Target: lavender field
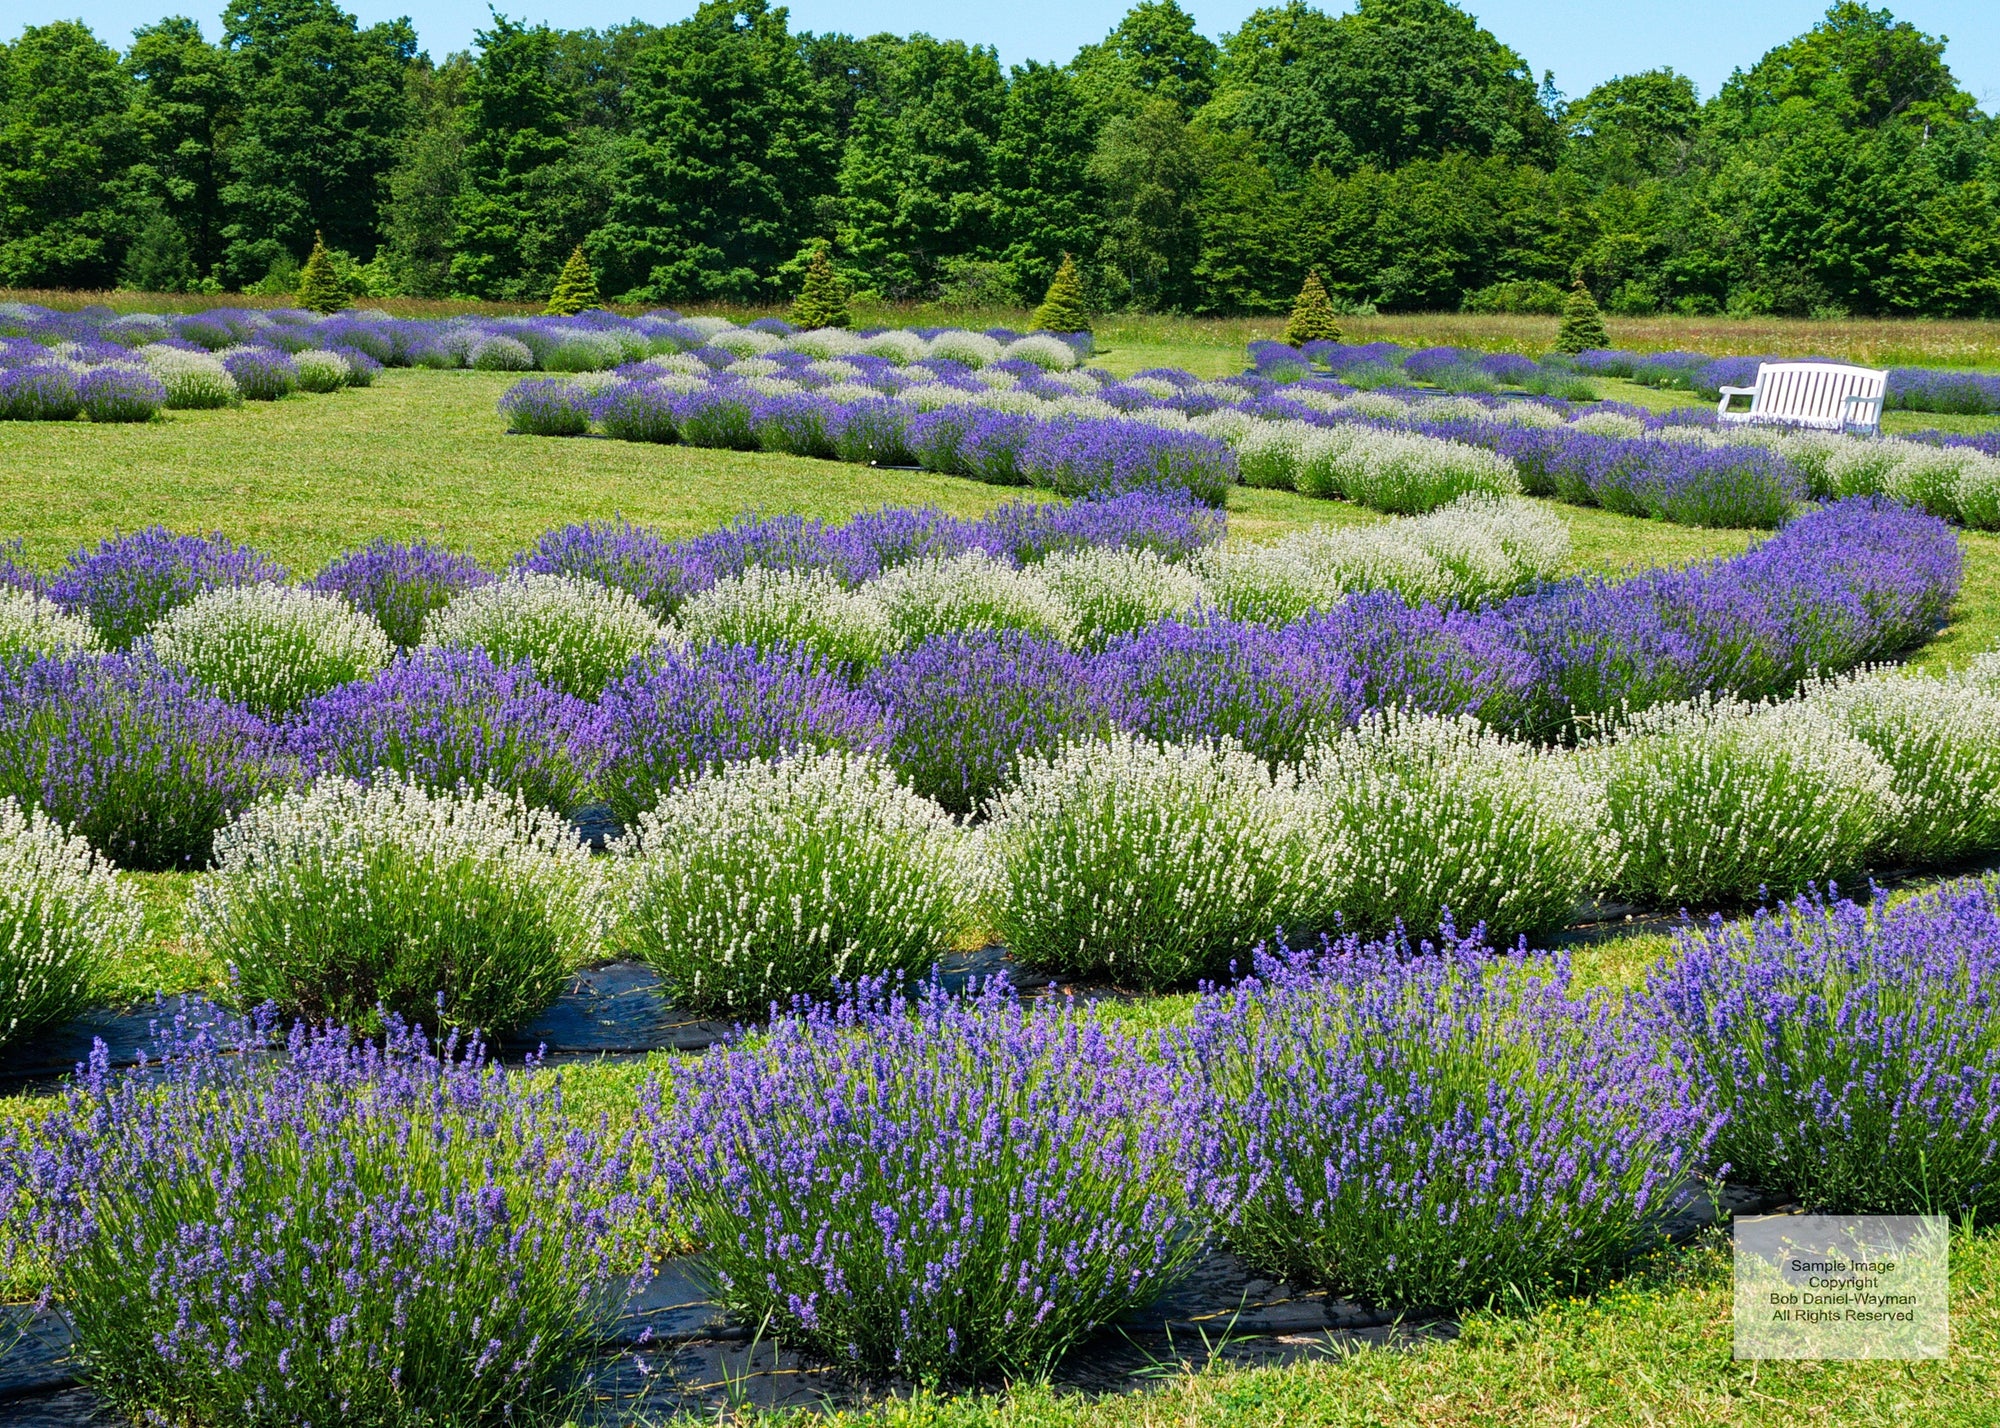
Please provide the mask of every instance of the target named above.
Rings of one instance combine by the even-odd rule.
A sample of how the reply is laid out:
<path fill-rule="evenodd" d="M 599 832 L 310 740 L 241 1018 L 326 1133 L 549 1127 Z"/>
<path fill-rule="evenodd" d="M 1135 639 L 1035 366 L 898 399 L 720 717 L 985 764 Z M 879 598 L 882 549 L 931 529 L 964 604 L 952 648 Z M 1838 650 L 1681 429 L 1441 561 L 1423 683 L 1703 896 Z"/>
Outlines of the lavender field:
<path fill-rule="evenodd" d="M 0 1422 L 555 1424 L 812 1417 L 883 1423 L 1780 1422 L 1868 1413 L 1970 1425 L 2000 1393 L 2000 649 L 2000 445 L 1987 378 L 1898 372 L 1891 404 L 1957 422 L 1880 437 L 1717 426 L 1708 393 L 1741 377 L 1733 358 L 1259 342 L 1221 379 L 1161 366 L 1115 378 L 1087 338 L 954 329 L 799 332 L 776 320 L 60 313 L 0 309 L 0 444 L 12 546 L 0 590 Z M 1736 1364 L 1729 1358 L 1726 1215 L 1777 1207 L 1954 1218 L 1954 1353 L 1935 1364 Z M 392 390 L 500 473 L 441 499 L 358 414 Z"/>

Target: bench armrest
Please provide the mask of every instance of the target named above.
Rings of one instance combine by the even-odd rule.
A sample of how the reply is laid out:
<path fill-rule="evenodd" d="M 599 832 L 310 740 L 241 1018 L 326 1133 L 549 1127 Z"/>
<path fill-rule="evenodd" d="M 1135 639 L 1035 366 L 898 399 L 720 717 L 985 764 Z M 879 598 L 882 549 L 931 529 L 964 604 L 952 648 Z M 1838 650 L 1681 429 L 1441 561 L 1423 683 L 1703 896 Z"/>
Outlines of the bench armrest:
<path fill-rule="evenodd" d="M 1724 386 L 1719 389 L 1720 400 L 1717 409 L 1718 418 L 1736 420 L 1748 420 L 1748 412 L 1731 412 L 1731 402 L 1740 397 L 1751 397 L 1753 407 L 1758 391 L 1757 387 L 1740 387 Z"/>

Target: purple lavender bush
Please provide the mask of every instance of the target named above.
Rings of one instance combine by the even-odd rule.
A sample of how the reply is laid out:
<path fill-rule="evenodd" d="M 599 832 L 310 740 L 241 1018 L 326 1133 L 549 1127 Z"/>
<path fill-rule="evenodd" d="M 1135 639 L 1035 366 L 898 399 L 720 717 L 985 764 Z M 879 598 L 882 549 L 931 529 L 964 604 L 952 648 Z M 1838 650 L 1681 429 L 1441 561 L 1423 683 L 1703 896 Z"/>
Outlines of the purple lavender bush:
<path fill-rule="evenodd" d="M 836 456 L 844 461 L 883 466 L 905 466 L 917 464 L 909 440 L 909 412 L 901 404 L 887 400 L 871 400 L 830 408 L 826 420 L 827 432 Z"/>
<path fill-rule="evenodd" d="M 1180 1087 L 1175 1106 L 1182 1171 L 1229 1246 L 1260 1270 L 1390 1309 L 1447 1309 L 1518 1297 L 1534 1300 L 1587 1289 L 1648 1245 L 1698 1165 L 1709 1129 L 1689 1104 L 1687 1078 L 1657 1062 L 1611 998 L 1572 992 L 1567 962 L 1505 960 L 1447 928 L 1440 945 L 1337 940 L 1259 957 L 1257 979 L 1203 1000 L 1190 1027 L 1164 1039 Z"/>
<path fill-rule="evenodd" d="M 760 449 L 805 457 L 831 459 L 837 454 L 828 428 L 837 409 L 824 399 L 809 393 L 797 393 L 759 399 L 752 409 L 752 432 Z"/>
<path fill-rule="evenodd" d="M 975 814 L 1009 780 L 1022 756 L 1052 754 L 1065 743 L 1100 736 L 1110 722 L 1091 686 L 1087 660 L 1058 643 L 1022 630 L 941 633 L 886 659 L 872 674 L 866 687 L 886 713 L 885 759 L 917 790 L 957 814 Z"/>
<path fill-rule="evenodd" d="M 884 711 L 829 670 L 809 650 L 786 646 L 764 654 L 745 646 L 710 646 L 693 654 L 664 648 L 607 687 L 600 699 L 608 755 L 601 776 L 604 799 L 620 822 L 630 827 L 666 793 L 697 776 L 735 762 L 782 757 L 799 750 L 864 749 L 876 746 Z"/>
<path fill-rule="evenodd" d="M 40 421 L 74 419 L 82 408 L 76 373 L 69 368 L 50 364 L 0 368 L 0 420 Z"/>
<path fill-rule="evenodd" d="M 274 348 L 261 346 L 242 346 L 228 349 L 221 354 L 224 366 L 236 383 L 241 396 L 250 402 L 275 400 L 298 390 L 298 369 L 291 357 Z"/>
<path fill-rule="evenodd" d="M 715 537 L 677 542 L 621 518 L 615 521 L 571 524 L 546 531 L 532 549 L 515 557 L 515 568 L 534 572 L 587 578 L 627 593 L 659 618 L 666 619 L 690 596 L 714 584 L 717 572 L 707 548 L 717 543 Z"/>
<path fill-rule="evenodd" d="M 371 679 L 338 688 L 310 702 L 283 734 L 307 777 L 334 774 L 365 781 L 386 768 L 435 791 L 485 785 L 520 796 L 527 805 L 567 814 L 590 801 L 609 752 L 605 714 L 592 704 L 537 682 L 529 665 L 500 666 L 483 650 L 424 649 L 404 654 Z"/>
<path fill-rule="evenodd" d="M 747 388 L 704 387 L 671 397 L 673 419 L 681 440 L 691 446 L 721 449 L 756 450 L 759 444 L 754 430 L 752 417 L 754 394 Z"/>
<path fill-rule="evenodd" d="M 1089 666 L 1096 701 L 1120 728 L 1159 742 L 1190 743 L 1220 736 L 1232 739 L 1273 764 L 1296 762 L 1311 743 L 1349 725 L 1361 710 L 1361 686 L 1338 649 L 1304 636 L 1303 626 L 1283 628 L 1217 619 L 1204 622 L 1167 621 L 1114 641 Z"/>
<path fill-rule="evenodd" d="M 88 369 L 79 378 L 77 384 L 79 402 L 84 413 L 94 422 L 143 422 L 151 420 L 167 402 L 168 394 L 163 384 L 149 372 L 125 367 L 105 365 Z"/>
<path fill-rule="evenodd" d="M 523 379 L 500 398 L 499 411 L 508 418 L 510 431 L 523 434 L 549 436 L 583 436 L 589 431 L 592 412 L 592 397 L 575 383 L 560 378 Z"/>
<path fill-rule="evenodd" d="M 490 582 L 494 578 L 469 556 L 422 540 L 401 545 L 379 537 L 366 546 L 338 555 L 319 572 L 308 588 L 343 597 L 360 612 L 374 618 L 397 647 L 408 648 L 420 642 L 424 620 L 462 591 Z"/>
<path fill-rule="evenodd" d="M 140 870 L 185 869 L 206 864 L 216 831 L 263 792 L 290 781 L 290 766 L 270 729 L 253 715 L 196 685 L 188 676 L 136 655 L 80 656 L 41 659 L 21 669 L 0 671 L 0 793 L 40 809 L 121 867 Z"/>
<path fill-rule="evenodd" d="M 656 384 L 642 381 L 622 381 L 614 383 L 597 393 L 591 404 L 592 415 L 607 436 L 620 440 L 671 444 L 678 436 L 670 394 Z"/>
<path fill-rule="evenodd" d="M 509 1077 L 476 1042 L 431 1044 L 421 1032 L 393 1023 L 383 1041 L 358 1040 L 342 1029 L 275 1035 L 267 1022 L 238 1022 L 186 1005 L 160 1035 L 155 1059 L 126 1075 L 110 1075 L 102 1049 L 30 1141 L 0 1135 L 0 1208 L 47 1268 L 46 1292 L 74 1333 L 77 1369 L 93 1390 L 131 1421 L 416 1425 L 561 1422 L 579 1409 L 642 1256 L 642 1198 L 632 1190 L 629 1141 L 578 1128 L 555 1079 Z"/>
<path fill-rule="evenodd" d="M 1238 475 L 1235 455 L 1224 441 L 1195 432 L 1170 430 L 1146 422 L 1115 419 L 1070 419 L 1042 423 L 1022 455 L 1021 468 L 1031 482 L 1066 496 L 1104 498 L 1141 490 L 1186 491 L 1207 506 L 1220 508 Z"/>
<path fill-rule="evenodd" d="M 753 1048 L 719 1050 L 676 1066 L 667 1106 L 650 1130 L 655 1161 L 704 1246 L 700 1263 L 714 1296 L 738 1317 L 847 1370 L 936 1384 L 1042 1373 L 1093 1329 L 1153 1299 L 1182 1273 L 1201 1245 L 1162 1130 L 1162 1075 L 1097 1021 L 1026 1009 L 999 983 L 963 1000 L 926 985 L 912 1007 L 880 983 L 866 984 L 835 1006 L 796 1006 Z"/>
<path fill-rule="evenodd" d="M 1730 1178 L 1828 1213 L 1937 1213 L 1990 1223 L 2000 1211 L 2000 894 L 1988 880 L 1949 886 L 1892 909 L 1880 893 L 1871 906 L 1811 897 L 1757 915 L 1753 921 L 1680 936 L 1673 955 L 1651 975 L 1634 1003 L 1721 1124 L 1710 1154 Z"/>
<path fill-rule="evenodd" d="M 1153 551 L 1168 561 L 1186 560 L 1226 536 L 1227 515 L 1180 491 L 1133 491 L 1101 500 L 1058 502 L 1021 499 L 997 507 L 980 520 L 974 544 L 1028 565 L 1056 552 L 1112 545 Z"/>
<path fill-rule="evenodd" d="M 129 535 L 104 538 L 96 547 L 79 549 L 48 584 L 49 597 L 73 612 L 87 616 L 106 644 L 117 650 L 127 647 L 169 611 L 212 589 L 286 579 L 286 571 L 250 547 L 238 545 L 222 535 L 179 535 L 155 525 Z"/>

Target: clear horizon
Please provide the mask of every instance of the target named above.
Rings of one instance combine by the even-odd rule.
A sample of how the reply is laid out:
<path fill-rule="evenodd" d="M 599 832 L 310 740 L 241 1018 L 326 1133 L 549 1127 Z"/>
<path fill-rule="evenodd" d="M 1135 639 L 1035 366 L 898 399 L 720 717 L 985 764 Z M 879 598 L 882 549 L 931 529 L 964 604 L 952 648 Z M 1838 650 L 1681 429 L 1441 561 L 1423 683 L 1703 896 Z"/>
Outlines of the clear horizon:
<path fill-rule="evenodd" d="M 1827 0 L 1775 0 L 1754 9 L 1716 0 L 1462 0 L 1464 8 L 1525 59 L 1537 77 L 1552 70 L 1558 88 L 1573 99 L 1613 76 L 1669 66 L 1693 78 L 1705 99 L 1737 68 L 1747 67 L 1772 47 L 1808 29 L 1825 14 Z M 1082 45 L 1101 40 L 1130 6 L 1122 0 L 1082 4 L 1031 0 L 1000 9 L 953 0 L 796 0 L 788 6 L 795 28 L 821 32 L 926 34 L 995 47 L 1005 65 L 1035 60 L 1067 62 Z M 2000 106 L 2000 8 L 1991 0 L 1908 0 L 1887 7 L 1928 34 L 1949 36 L 1946 60 L 1959 82 L 1989 112 Z M 409 15 L 423 48 L 435 59 L 472 46 L 475 32 L 491 23 L 486 0 L 342 0 L 365 24 Z M 666 25 L 693 13 L 693 0 L 650 6 L 630 0 L 571 0 L 559 7 L 521 0 L 497 7 L 512 18 L 573 28 L 603 28 L 635 18 Z M 108 44 L 124 50 L 134 28 L 194 8 L 174 0 L 84 0 L 44 18 L 79 18 Z M 1247 0 L 1182 0 L 1203 33 L 1218 39 L 1258 6 Z M 0 32 L 10 40 L 32 21 L 10 2 Z M 220 7 L 195 17 L 212 40 L 220 31 Z M 1352 6 L 1330 0 L 1319 8 L 1338 13 Z"/>

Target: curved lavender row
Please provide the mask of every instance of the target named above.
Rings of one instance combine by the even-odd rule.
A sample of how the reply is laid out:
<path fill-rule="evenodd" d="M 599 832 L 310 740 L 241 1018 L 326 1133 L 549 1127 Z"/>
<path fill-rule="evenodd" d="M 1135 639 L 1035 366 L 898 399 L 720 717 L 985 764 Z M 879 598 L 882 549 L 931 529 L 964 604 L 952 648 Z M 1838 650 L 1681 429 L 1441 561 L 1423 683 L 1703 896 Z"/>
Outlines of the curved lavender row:
<path fill-rule="evenodd" d="M 1439 347 L 1410 351 L 1387 341 L 1358 347 L 1318 341 L 1297 349 L 1278 342 L 1262 341 L 1248 345 L 1254 371 L 1269 375 L 1303 375 L 1317 366 L 1338 376 L 1363 369 L 1401 375 L 1404 379 L 1448 385 L 1457 372 L 1483 373 L 1499 385 L 1535 388 L 1537 379 L 1572 371 L 1591 376 L 1623 378 L 1654 387 L 1693 392 L 1711 401 L 1719 399 L 1721 387 L 1753 384 L 1759 364 L 1782 361 L 1836 361 L 1840 359 L 1773 355 L 1713 357 L 1697 352 L 1641 352 L 1590 348 L 1572 357 L 1552 353 L 1539 362 L 1516 353 L 1484 353 L 1470 349 Z M 1920 367 L 1890 367 L 1886 405 L 1890 409 L 1971 415 L 2000 414 L 2000 376 L 1984 372 Z"/>
<path fill-rule="evenodd" d="M 999 362 L 977 372 L 945 359 L 896 365 L 881 357 L 819 361 L 799 352 L 779 351 L 738 361 L 725 353 L 652 358 L 600 380 L 533 379 L 517 386 L 500 404 L 515 432 L 578 436 L 597 426 L 608 436 L 918 467 L 1000 484 L 1034 484 L 1074 495 L 1176 485 L 1216 505 L 1233 480 L 1345 498 L 1395 514 L 1427 511 L 1470 492 L 1535 494 L 1683 524 L 1773 528 L 1808 498 L 1885 493 L 1973 526 L 2000 524 L 2000 465 L 1967 457 L 1943 478 L 1927 470 L 1937 451 L 1969 445 L 1942 437 L 1885 440 L 1862 461 L 1871 476 L 1828 478 L 1840 437 L 1799 438 L 1767 430 L 1721 430 L 1708 412 L 1653 413 L 1606 402 L 1580 410 L 1552 399 L 1417 395 L 1405 400 L 1275 368 L 1211 383 L 1162 369 L 1119 381 L 1097 368 L 1050 375 L 1024 363 Z"/>

